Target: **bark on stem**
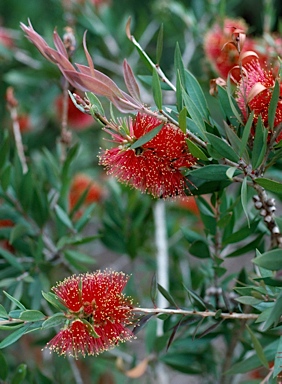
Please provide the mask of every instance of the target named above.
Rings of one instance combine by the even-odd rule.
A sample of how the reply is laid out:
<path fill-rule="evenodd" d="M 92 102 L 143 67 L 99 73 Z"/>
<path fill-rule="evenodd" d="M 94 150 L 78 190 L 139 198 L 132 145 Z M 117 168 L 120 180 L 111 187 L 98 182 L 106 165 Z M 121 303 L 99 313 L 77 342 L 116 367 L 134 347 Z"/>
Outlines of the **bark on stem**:
<path fill-rule="evenodd" d="M 200 311 L 190 310 L 178 309 L 156 308 L 140 308 L 137 307 L 132 310 L 137 313 L 137 312 L 147 314 L 172 314 L 189 316 L 214 317 L 223 319 L 227 319 L 254 320 L 259 317 L 259 314 L 239 313 L 232 312 L 228 313 L 220 313 L 212 311 Z"/>

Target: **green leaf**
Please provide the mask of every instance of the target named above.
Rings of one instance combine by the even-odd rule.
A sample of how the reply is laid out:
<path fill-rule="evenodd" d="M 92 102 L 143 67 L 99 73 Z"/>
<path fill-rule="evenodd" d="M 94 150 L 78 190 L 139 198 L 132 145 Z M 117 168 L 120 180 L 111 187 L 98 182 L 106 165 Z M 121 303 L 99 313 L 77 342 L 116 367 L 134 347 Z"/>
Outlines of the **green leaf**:
<path fill-rule="evenodd" d="M 92 115 L 96 115 L 94 114 L 97 113 L 103 116 L 104 116 L 105 113 L 102 105 L 100 101 L 95 94 L 94 94 L 90 92 L 86 92 L 86 96 L 90 102 L 91 103 L 90 112 Z"/>
<path fill-rule="evenodd" d="M 225 123 L 224 124 L 224 125 L 227 137 L 229 142 L 231 146 L 239 157 L 243 157 L 246 162 L 249 163 L 249 155 L 247 150 L 245 149 L 241 154 L 242 145 L 242 141 L 237 135 L 231 127 Z"/>
<path fill-rule="evenodd" d="M 191 174 L 191 176 L 202 179 L 207 180 L 215 181 L 215 180 L 219 181 L 223 181 L 225 180 L 229 181 L 229 179 L 226 174 L 230 167 L 225 165 L 215 164 L 210 164 L 198 169 L 189 172 L 189 177 Z M 236 175 L 240 174 L 240 171 L 236 171 L 235 174 Z"/>
<path fill-rule="evenodd" d="M 23 363 L 16 368 L 16 372 L 14 374 L 11 381 L 11 384 L 21 384 L 25 378 L 26 377 L 27 369 L 27 365 Z"/>
<path fill-rule="evenodd" d="M 185 82 L 187 89 L 188 93 L 195 105 L 197 105 L 197 106 L 201 113 L 204 118 L 208 120 L 209 116 L 208 106 L 202 89 L 198 81 L 194 75 L 188 70 L 185 69 Z"/>
<path fill-rule="evenodd" d="M 152 76 L 150 75 L 137 75 L 138 79 L 140 80 L 145 84 L 151 87 L 152 87 Z M 167 91 L 167 90 L 171 91 L 172 90 L 170 85 L 162 81 L 160 83 L 161 89 Z"/>
<path fill-rule="evenodd" d="M 0 344 L 0 349 L 4 348 L 14 343 L 18 340 L 28 331 L 31 326 L 31 323 L 29 323 L 24 325 L 20 328 L 19 328 L 1 341 Z"/>
<path fill-rule="evenodd" d="M 197 158 L 204 161 L 208 161 L 208 157 L 205 154 L 194 142 L 189 139 L 186 139 L 186 141 L 188 145 L 189 150 L 192 155 Z"/>
<path fill-rule="evenodd" d="M 22 271 L 24 270 L 23 266 L 12 253 L 8 251 L 1 247 L 0 248 L 0 256 L 6 260 L 9 264 L 17 269 L 17 270 Z"/>
<path fill-rule="evenodd" d="M 3 318 L 8 318 L 8 314 L 5 308 L 4 308 L 2 304 L 0 304 L 0 317 Z"/>
<path fill-rule="evenodd" d="M 44 329 L 54 327 L 61 326 L 62 323 L 66 321 L 66 318 L 64 314 L 60 313 L 56 313 L 47 319 L 42 323 L 42 329 Z"/>
<path fill-rule="evenodd" d="M 191 353 L 187 353 L 183 352 L 183 353 L 174 351 L 174 353 L 168 353 L 160 357 L 160 360 L 164 363 L 176 370 L 187 374 L 198 374 L 198 375 L 202 373 L 202 369 L 201 365 L 197 359 Z"/>
<path fill-rule="evenodd" d="M 77 155 L 78 153 L 79 148 L 79 144 L 77 142 L 77 144 L 71 147 L 68 151 L 67 156 L 63 165 L 61 175 L 63 184 L 67 184 L 68 179 L 69 175 L 70 166 L 73 161 Z M 63 190 L 62 197 L 64 197 L 64 193 L 67 191 Z"/>
<path fill-rule="evenodd" d="M 205 241 L 201 240 L 197 240 L 193 242 L 189 248 L 189 252 L 194 256 L 200 258 L 210 258 L 210 254 L 209 249 Z"/>
<path fill-rule="evenodd" d="M 276 111 L 279 99 L 280 91 L 280 85 L 278 81 L 279 80 L 276 80 L 269 106 L 268 111 L 268 124 L 270 129 L 273 130 L 274 126 Z"/>
<path fill-rule="evenodd" d="M 163 123 L 161 123 L 161 124 L 142 136 L 130 146 L 131 149 L 135 149 L 142 146 L 151 140 L 160 132 L 163 127 Z"/>
<path fill-rule="evenodd" d="M 264 235 L 263 233 L 261 234 L 259 234 L 254 240 L 243 246 L 239 247 L 237 247 L 237 249 L 231 253 L 225 256 L 226 258 L 235 257 L 251 252 L 259 246 Z"/>
<path fill-rule="evenodd" d="M 5 134 L 5 137 L 0 148 L 0 168 L 1 172 L 5 164 L 8 159 L 9 154 L 10 150 L 9 136 Z"/>
<path fill-rule="evenodd" d="M 252 167 L 254 170 L 258 168 L 261 164 L 265 154 L 267 146 L 267 130 L 264 126 L 262 121 L 261 116 L 259 116 L 258 121 L 256 125 L 254 142 L 252 150 L 252 160 L 251 158 Z"/>
<path fill-rule="evenodd" d="M 282 313 L 282 293 L 280 293 L 276 300 L 276 301 L 268 318 L 264 325 L 263 330 L 265 331 L 271 327 L 273 325 L 274 327 L 277 326 L 280 321 Z"/>
<path fill-rule="evenodd" d="M 282 249 L 274 249 L 264 253 L 260 256 L 252 260 L 253 263 L 268 270 L 276 271 L 277 270 L 281 270 L 282 268 Z"/>
<path fill-rule="evenodd" d="M 252 296 L 242 296 L 235 299 L 235 300 L 242 304 L 247 305 L 253 306 L 258 304 L 262 302 L 262 299 L 258 299 Z"/>
<path fill-rule="evenodd" d="M 0 180 L 3 190 L 6 191 L 10 184 L 11 172 L 12 168 L 11 164 L 7 164 L 5 168 L 3 169 L 1 173 Z"/>
<path fill-rule="evenodd" d="M 190 97 L 182 87 L 182 95 L 183 101 L 192 119 L 201 132 L 204 138 L 206 138 L 206 131 L 205 124 L 203 119 L 202 114 L 199 110 L 196 105 Z"/>
<path fill-rule="evenodd" d="M 226 372 L 228 374 L 233 374 L 246 373 L 257 368 L 261 367 L 261 362 L 256 353 L 253 355 L 244 359 L 241 361 L 233 365 L 231 369 Z M 267 346 L 264 351 L 265 356 L 268 362 L 269 361 L 273 361 L 277 349 L 278 343 L 279 342 L 275 341 Z"/>
<path fill-rule="evenodd" d="M 183 133 L 186 134 L 186 128 L 187 124 L 186 120 L 187 116 L 187 110 L 185 106 L 179 113 L 178 120 L 179 126 Z"/>
<path fill-rule="evenodd" d="M 96 332 L 94 326 L 86 320 L 85 319 L 81 319 L 81 320 L 85 325 L 90 335 L 95 338 L 99 338 L 100 337 Z"/>
<path fill-rule="evenodd" d="M 158 74 L 156 68 L 153 68 L 152 85 L 153 97 L 156 105 L 159 111 L 163 110 L 162 109 L 162 92 L 160 83 L 160 79 Z"/>
<path fill-rule="evenodd" d="M 183 62 L 181 53 L 178 42 L 177 41 L 175 49 L 174 60 L 175 72 L 178 73 L 179 79 L 180 84 L 186 89 L 186 81 L 185 70 Z"/>
<path fill-rule="evenodd" d="M 162 23 L 158 34 L 156 49 L 156 63 L 159 64 L 161 59 L 163 48 L 163 25 Z"/>
<path fill-rule="evenodd" d="M 178 307 L 173 298 L 167 290 L 159 284 L 157 284 L 157 287 L 159 291 L 166 299 L 171 305 L 177 308 L 178 308 Z"/>
<path fill-rule="evenodd" d="M 176 75 L 177 73 L 176 80 L 176 104 L 178 112 L 179 112 L 183 110 L 183 103 L 182 94 L 183 84 L 181 82 L 180 73 L 177 69 Z"/>
<path fill-rule="evenodd" d="M 213 310 L 214 308 L 213 306 L 208 303 L 207 303 L 195 292 L 191 290 L 183 284 L 182 284 L 185 289 L 188 293 L 190 301 L 191 301 L 191 298 L 193 298 L 198 307 L 202 308 L 202 309 L 206 310 L 207 308 Z"/>
<path fill-rule="evenodd" d="M 46 293 L 42 291 L 42 295 L 45 299 L 46 300 L 52 305 L 57 308 L 61 310 L 66 310 L 66 307 L 65 307 L 57 296 L 51 292 Z"/>
<path fill-rule="evenodd" d="M 241 141 L 241 146 L 239 154 L 239 155 L 241 158 L 243 154 L 247 147 L 248 141 L 249 138 L 252 125 L 254 116 L 254 111 L 252 111 L 244 128 Z"/>
<path fill-rule="evenodd" d="M 95 259 L 93 257 L 77 251 L 71 250 L 66 250 L 64 253 L 67 260 L 71 261 L 75 261 L 80 263 L 93 264 L 95 263 Z"/>
<path fill-rule="evenodd" d="M 10 244 L 13 244 L 15 240 L 16 240 L 26 234 L 29 233 L 30 229 L 27 225 L 22 223 L 18 223 L 17 225 L 13 227 L 11 231 L 9 240 Z"/>
<path fill-rule="evenodd" d="M 3 292 L 7 298 L 11 301 L 19 308 L 24 311 L 26 310 L 25 306 L 19 301 L 15 298 L 6 292 L 4 290 Z"/>
<path fill-rule="evenodd" d="M 275 357 L 274 367 L 273 376 L 274 378 L 280 373 L 282 368 L 281 367 L 281 361 L 282 355 L 281 357 L 282 345 L 282 336 L 280 336 L 279 344 L 277 350 Z"/>
<path fill-rule="evenodd" d="M 227 92 L 228 91 L 220 86 L 217 87 L 218 91 L 218 96 L 222 112 L 223 112 L 224 117 L 228 118 L 227 119 L 234 127 L 238 128 L 239 124 L 238 120 L 235 118 L 234 114 L 230 105 L 229 98 Z M 231 96 L 231 100 L 233 101 L 233 99 Z"/>
<path fill-rule="evenodd" d="M 240 124 L 243 125 L 243 123 L 241 117 L 241 112 L 236 102 L 232 96 L 233 91 L 232 88 L 230 77 L 230 75 L 228 75 L 227 84 L 227 93 L 231 109 L 235 117 Z"/>
<path fill-rule="evenodd" d="M 243 227 L 237 231 L 233 232 L 231 235 L 224 239 L 223 244 L 225 246 L 229 244 L 235 243 L 243 240 L 255 233 L 257 227 L 258 227 L 259 222 L 258 220 L 254 220 L 248 227 L 248 225 Z"/>
<path fill-rule="evenodd" d="M 255 182 L 267 190 L 278 194 L 282 194 L 282 183 L 266 178 L 257 178 L 256 177 Z"/>
<path fill-rule="evenodd" d="M 38 321 L 44 319 L 46 316 L 41 312 L 37 310 L 26 310 L 21 313 L 20 318 L 22 320 L 30 322 Z"/>
<path fill-rule="evenodd" d="M 4 381 L 5 381 L 8 375 L 8 365 L 6 360 L 2 352 L 0 352 L 0 379 Z"/>
<path fill-rule="evenodd" d="M 222 158 L 226 158 L 232 161 L 237 162 L 239 159 L 239 157 L 230 145 L 228 144 L 220 138 L 210 133 L 206 133 L 206 135 L 210 143 L 214 148 L 222 157 Z"/>
<path fill-rule="evenodd" d="M 73 225 L 72 222 L 69 217 L 67 213 L 57 204 L 54 207 L 54 209 L 56 213 L 57 218 L 61 221 L 61 223 L 65 225 L 67 228 L 72 229 L 73 229 Z"/>
<path fill-rule="evenodd" d="M 262 347 L 259 341 L 253 332 L 247 324 L 246 323 L 246 328 L 248 331 L 251 337 L 253 345 L 257 355 L 261 362 L 263 366 L 265 366 L 268 370 L 268 361 L 265 355 Z"/>
<path fill-rule="evenodd" d="M 248 209 L 247 204 L 248 204 L 247 191 L 247 177 L 244 177 L 241 187 L 241 201 L 243 209 L 244 212 L 248 223 L 248 227 L 250 227 L 250 222 L 248 213 Z"/>

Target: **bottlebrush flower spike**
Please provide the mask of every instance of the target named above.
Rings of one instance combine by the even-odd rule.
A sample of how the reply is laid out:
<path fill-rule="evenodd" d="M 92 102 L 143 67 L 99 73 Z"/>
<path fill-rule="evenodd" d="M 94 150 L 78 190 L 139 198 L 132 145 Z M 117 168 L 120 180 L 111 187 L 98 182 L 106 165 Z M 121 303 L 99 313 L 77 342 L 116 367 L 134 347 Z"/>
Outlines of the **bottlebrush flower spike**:
<path fill-rule="evenodd" d="M 160 197 L 165 198 L 177 196 L 184 196 L 186 184 L 185 179 L 182 173 L 182 169 L 189 168 L 196 164 L 196 160 L 190 153 L 187 146 L 184 133 L 177 127 L 172 124 L 165 124 L 157 134 L 151 139 L 137 148 L 130 147 L 139 139 L 154 129 L 160 126 L 161 122 L 158 118 L 144 114 L 138 113 L 134 120 L 130 119 L 122 125 L 114 130 L 105 129 L 119 146 L 103 151 L 100 155 L 100 164 L 104 166 L 108 174 L 115 176 L 119 181 L 138 189 L 142 192 L 146 192 L 151 194 L 155 197 Z"/>
<path fill-rule="evenodd" d="M 92 203 L 100 201 L 104 195 L 102 187 L 91 178 L 87 174 L 79 173 L 73 178 L 70 189 L 69 199 L 70 209 L 73 209 L 80 199 L 85 191 L 87 191 L 84 202 L 84 205 L 88 205 Z"/>
<path fill-rule="evenodd" d="M 53 34 L 53 38 L 56 49 L 51 48 L 46 42 L 34 29 L 30 21 L 29 22 L 29 27 L 22 23 L 21 24 L 21 29 L 25 32 L 27 37 L 37 48 L 46 59 L 56 64 L 68 82 L 78 89 L 84 92 L 89 91 L 97 95 L 107 97 L 122 113 L 136 111 L 143 109 L 143 106 L 141 102 L 123 91 L 107 76 L 94 68 L 94 65 L 86 46 L 86 34 L 84 34 L 83 44 L 86 58 L 89 66 L 79 64 L 75 63 L 75 67 L 70 63 L 67 52 L 61 39 L 55 30 Z"/>
<path fill-rule="evenodd" d="M 246 50 L 254 50 L 254 42 L 249 38 L 245 38 L 247 27 L 246 23 L 240 19 L 235 19 L 225 18 L 222 28 L 219 24 L 214 24 L 210 30 L 207 33 L 204 40 L 204 50 L 208 59 L 218 74 L 225 79 L 227 79 L 228 74 L 232 67 L 238 63 L 239 51 Z"/>
<path fill-rule="evenodd" d="M 262 67 L 257 59 L 253 59 L 252 61 L 247 60 L 246 63 L 242 62 L 242 77 L 237 86 L 236 100 L 245 120 L 248 118 L 248 111 L 254 111 L 254 124 L 256 124 L 259 115 L 261 115 L 262 120 L 266 128 L 268 128 L 268 111 L 273 90 L 275 83 L 275 79 L 271 70 L 268 70 Z M 281 98 L 278 102 L 275 115 L 274 127 L 278 126 L 282 121 L 282 101 Z M 282 135 L 281 133 L 275 141 L 279 141 L 282 139 Z M 279 79 L 278 78 L 280 85 L 280 97 L 282 93 L 282 87 Z"/>
<path fill-rule="evenodd" d="M 132 299 L 122 293 L 123 290 L 127 283 L 129 277 L 123 273 L 106 270 L 72 276 L 59 283 L 52 289 L 67 309 L 66 317 L 67 319 L 65 326 L 51 341 L 47 343 L 47 348 L 61 355 L 67 354 L 76 358 L 80 355 L 84 356 L 89 355 L 96 355 L 132 338 L 134 334 L 126 327 L 133 322 L 132 305 Z"/>

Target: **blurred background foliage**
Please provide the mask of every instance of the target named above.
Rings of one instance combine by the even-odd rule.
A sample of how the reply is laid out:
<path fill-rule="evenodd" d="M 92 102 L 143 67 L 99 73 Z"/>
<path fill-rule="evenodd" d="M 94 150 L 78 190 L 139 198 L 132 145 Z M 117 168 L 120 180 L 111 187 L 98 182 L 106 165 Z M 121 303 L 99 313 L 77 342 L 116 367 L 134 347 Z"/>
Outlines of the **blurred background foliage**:
<path fill-rule="evenodd" d="M 143 306 L 151 306 L 151 282 L 156 270 L 153 208 L 156 202 L 150 197 L 128 188 L 107 177 L 98 165 L 97 155 L 100 147 L 105 147 L 104 133 L 96 122 L 76 116 L 77 111 L 70 112 L 68 121 L 72 137 L 72 147 L 63 161 L 62 156 L 60 102 L 64 82 L 57 68 L 43 59 L 34 46 L 24 36 L 18 25 L 30 18 L 36 30 L 51 44 L 54 27 L 63 36 L 65 26 L 73 28 L 77 44 L 72 60 L 76 62 L 85 62 L 82 44 L 83 32 L 87 29 L 87 45 L 96 67 L 107 74 L 123 89 L 122 62 L 126 58 L 132 66 L 142 85 L 144 100 L 148 104 L 153 103 L 150 88 L 146 83 L 146 76 L 150 75 L 131 42 L 126 38 L 125 27 L 129 15 L 132 19 L 132 32 L 149 55 L 155 60 L 156 42 L 160 25 L 164 27 L 164 45 L 161 66 L 169 78 L 174 76 L 173 68 L 175 44 L 179 43 L 185 64 L 202 85 L 215 119 L 222 120 L 220 108 L 208 92 L 210 79 L 216 75 L 203 54 L 203 38 L 210 26 L 221 16 L 244 18 L 249 25 L 250 35 L 261 36 L 268 18 L 272 32 L 281 32 L 281 20 L 282 6 L 280 0 L 232 0 L 228 1 L 210 0 L 173 1 L 167 0 L 144 0 L 140 2 L 125 0 L 92 1 L 74 0 L 0 1 L 0 165 L 1 187 L 0 224 L 0 287 L 32 309 L 40 309 L 50 315 L 50 308 L 42 301 L 41 290 L 48 291 L 55 282 L 71 274 L 106 267 L 132 273 L 127 292 Z M 201 324 L 190 319 L 180 325 L 180 334 L 166 352 L 167 341 L 179 321 L 178 316 L 164 317 L 164 335 L 158 336 L 156 319 L 151 319 L 138 335 L 138 340 L 95 358 L 91 357 L 77 362 L 51 355 L 41 350 L 54 332 L 50 330 L 29 334 L 0 354 L 0 382 L 7 383 L 141 383 L 161 383 L 158 373 L 158 364 L 164 364 L 167 377 L 180 384 L 199 376 L 199 383 L 228 383 L 232 381 L 220 381 L 220 363 L 226 351 L 219 353 L 214 341 L 227 345 L 236 331 L 241 338 L 240 351 L 234 360 L 243 361 L 252 348 L 250 335 L 241 333 L 239 323 L 224 323 L 213 329 L 215 322 L 208 320 Z M 264 227 L 256 219 L 247 227 L 239 200 L 240 190 L 234 186 L 230 194 L 215 194 L 195 200 L 166 202 L 170 263 L 170 293 L 180 307 L 189 306 L 187 291 L 183 291 L 182 283 L 203 297 L 214 283 L 215 277 L 220 280 L 220 286 L 228 293 L 234 279 L 250 285 L 250 280 L 243 267 L 250 259 L 249 251 L 263 248 Z M 17 111 L 22 120 L 21 132 L 29 171 L 23 174 L 13 140 L 11 116 L 5 104 L 7 87 L 13 87 L 18 104 Z M 213 263 L 206 238 L 220 228 L 226 260 Z M 263 335 L 260 341 L 263 346 L 268 344 L 267 357 L 273 360 L 278 341 L 273 331 Z M 260 358 L 253 357 L 252 361 L 234 371 L 235 382 L 243 382 L 240 375 L 261 366 Z M 141 368 L 133 377 L 127 372 L 147 357 L 151 360 L 143 376 Z M 76 174 L 83 174 L 87 188 L 73 185 Z M 1 292 L 1 303 L 11 311 L 15 308 Z M 233 310 L 240 305 L 231 299 L 229 303 Z M 260 382 L 254 377 L 247 377 L 245 382 Z M 201 308 L 200 301 L 194 300 L 195 308 Z M 208 335 L 193 339 L 195 333 Z M 167 94 L 167 103 L 173 102 L 173 98 Z M 211 296 L 207 300 L 217 300 L 217 296 Z M 223 307 L 227 303 L 213 303 Z M 103 106 L 109 111 L 106 101 Z M 216 203 L 220 198 L 220 209 Z"/>

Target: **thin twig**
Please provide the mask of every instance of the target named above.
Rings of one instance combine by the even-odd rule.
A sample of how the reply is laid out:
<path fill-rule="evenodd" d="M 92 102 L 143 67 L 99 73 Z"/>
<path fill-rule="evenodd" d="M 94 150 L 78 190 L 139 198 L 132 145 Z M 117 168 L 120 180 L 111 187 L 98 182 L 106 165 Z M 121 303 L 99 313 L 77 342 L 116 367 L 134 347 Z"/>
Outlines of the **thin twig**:
<path fill-rule="evenodd" d="M 258 318 L 260 314 L 237 313 L 233 312 L 227 313 L 223 313 L 219 314 L 218 312 L 211 311 L 205 310 L 207 311 L 200 311 L 190 310 L 178 309 L 156 308 L 139 308 L 137 307 L 132 309 L 134 310 L 132 311 L 137 312 L 149 314 L 172 314 L 178 315 L 192 316 L 190 315 L 200 316 L 204 318 L 209 317 L 215 317 L 225 319 L 235 319 L 246 320 L 244 319 L 250 320 L 254 320 Z"/>

